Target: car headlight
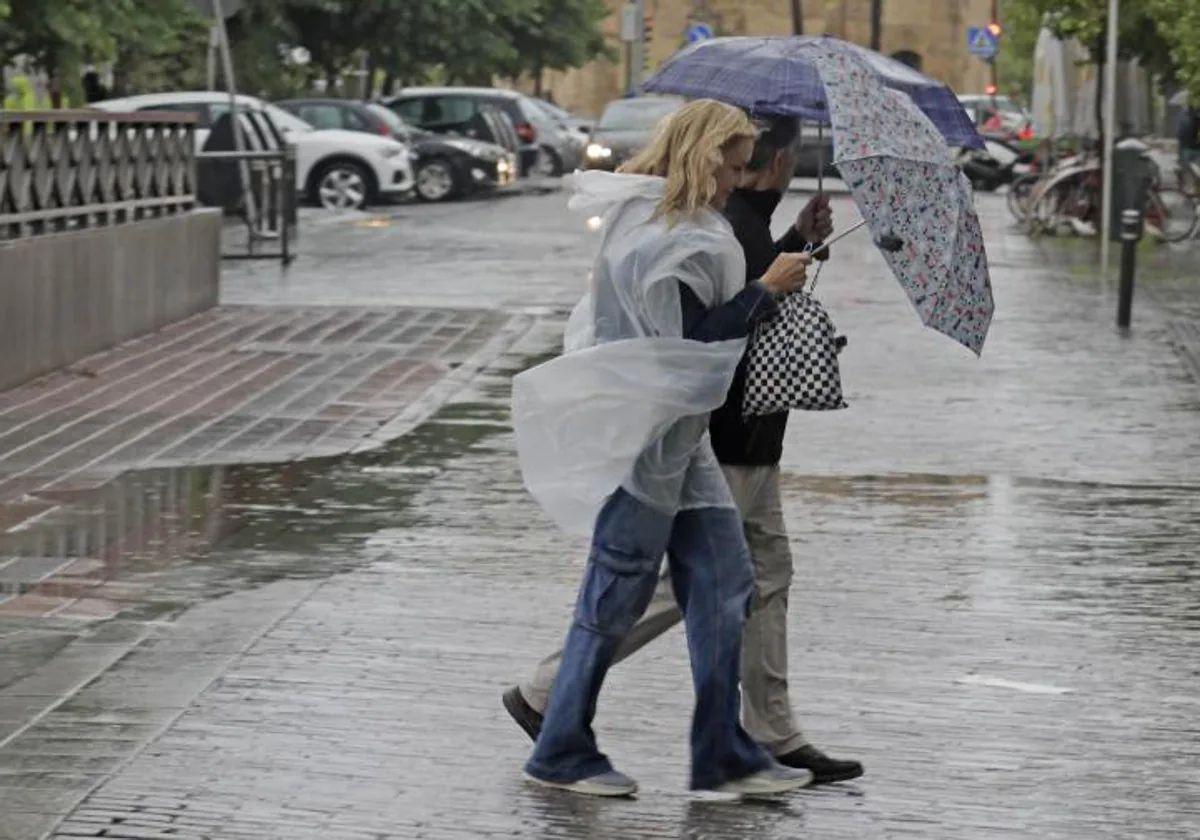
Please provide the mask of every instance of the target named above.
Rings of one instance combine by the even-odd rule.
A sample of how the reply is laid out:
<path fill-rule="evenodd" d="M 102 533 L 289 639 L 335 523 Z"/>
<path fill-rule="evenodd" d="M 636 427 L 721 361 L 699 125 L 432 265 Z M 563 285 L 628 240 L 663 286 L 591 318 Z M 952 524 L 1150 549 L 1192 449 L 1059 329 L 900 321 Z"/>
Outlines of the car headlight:
<path fill-rule="evenodd" d="M 402 154 L 406 154 L 408 150 L 405 146 L 399 145 L 388 145 L 380 149 L 379 152 L 382 157 L 386 159 L 394 158 Z"/>
<path fill-rule="evenodd" d="M 614 151 L 610 148 L 598 143 L 589 143 L 586 149 L 586 154 L 589 159 L 596 160 L 611 158 Z"/>
<path fill-rule="evenodd" d="M 509 171 L 509 164 L 507 160 L 501 159 L 496 162 L 496 166 L 497 172 L 502 173 Z"/>

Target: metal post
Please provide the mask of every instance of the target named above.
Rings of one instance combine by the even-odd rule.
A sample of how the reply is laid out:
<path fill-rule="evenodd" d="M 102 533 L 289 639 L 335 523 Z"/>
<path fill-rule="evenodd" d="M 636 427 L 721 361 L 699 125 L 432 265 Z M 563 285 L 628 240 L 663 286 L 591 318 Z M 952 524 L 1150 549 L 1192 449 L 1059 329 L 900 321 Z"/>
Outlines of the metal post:
<path fill-rule="evenodd" d="M 823 122 L 817 120 L 818 136 L 817 163 L 818 197 L 823 196 L 823 171 L 824 167 L 823 148 Z"/>
<path fill-rule="evenodd" d="M 219 30 L 223 70 L 230 97 L 230 118 L 235 150 L 239 152 L 245 151 L 238 111 L 235 81 L 231 53 L 221 0 L 212 0 L 215 14 L 215 25 Z M 243 191 L 250 239 L 254 240 L 257 215 L 247 164 L 243 161 L 239 163 L 239 170 L 243 184 Z"/>
<path fill-rule="evenodd" d="M 1112 212 L 1112 158 L 1115 132 L 1116 68 L 1118 50 L 1119 0 L 1109 0 L 1107 44 L 1104 83 L 1105 104 L 1104 109 L 1104 131 L 1102 201 L 1102 218 L 1100 228 L 1104 234 L 1101 238 L 1101 262 L 1102 272 L 1108 272 L 1109 244 L 1108 227 Z"/>
<path fill-rule="evenodd" d="M 220 29 L 214 24 L 209 31 L 209 39 L 206 54 L 206 81 L 208 90 L 215 90 L 216 86 L 218 51 L 220 48 Z"/>
<path fill-rule="evenodd" d="M 1129 328 L 1131 321 L 1131 313 L 1133 294 L 1137 244 L 1141 236 L 1141 213 L 1134 209 L 1125 209 L 1121 215 L 1121 230 L 1122 250 L 1120 270 L 1119 293 L 1117 323 L 1119 328 Z"/>
<path fill-rule="evenodd" d="M 630 46 L 630 90 L 635 96 L 639 93 L 642 81 L 642 76 L 645 63 L 645 15 L 644 0 L 632 0 L 636 27 L 635 37 Z"/>
<path fill-rule="evenodd" d="M 791 8 L 793 28 L 793 34 L 798 35 L 803 35 L 804 33 L 802 0 L 791 0 Z"/>
<path fill-rule="evenodd" d="M 994 55 L 990 61 L 990 83 L 997 94 L 999 94 L 998 77 L 997 57 Z M 992 0 L 991 5 L 991 14 L 990 19 L 992 22 L 999 23 L 999 17 L 998 0 Z"/>

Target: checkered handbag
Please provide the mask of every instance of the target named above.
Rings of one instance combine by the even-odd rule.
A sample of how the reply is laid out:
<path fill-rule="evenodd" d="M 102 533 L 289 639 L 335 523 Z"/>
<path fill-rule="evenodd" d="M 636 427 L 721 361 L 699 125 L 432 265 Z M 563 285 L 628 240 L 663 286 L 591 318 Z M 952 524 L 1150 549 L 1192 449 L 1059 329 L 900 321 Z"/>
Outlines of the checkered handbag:
<path fill-rule="evenodd" d="M 837 336 L 833 323 L 823 306 L 807 292 L 800 291 L 789 295 L 780 302 L 780 313 L 776 318 L 758 324 L 752 338 L 748 356 L 742 411 L 744 417 L 769 414 L 790 409 L 829 410 L 849 407 L 843 398 L 837 354 L 846 344 L 845 338 Z"/>

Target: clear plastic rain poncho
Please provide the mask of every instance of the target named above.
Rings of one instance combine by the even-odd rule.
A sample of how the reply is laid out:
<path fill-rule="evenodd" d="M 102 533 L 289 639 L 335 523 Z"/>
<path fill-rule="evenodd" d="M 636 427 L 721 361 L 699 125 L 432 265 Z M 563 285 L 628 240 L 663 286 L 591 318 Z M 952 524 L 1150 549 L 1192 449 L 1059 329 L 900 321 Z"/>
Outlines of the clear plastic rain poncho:
<path fill-rule="evenodd" d="M 646 504 L 667 514 L 698 507 L 735 507 L 707 437 L 708 413 L 723 403 L 746 339 L 704 343 L 683 338 L 679 282 L 685 283 L 710 308 L 730 300 L 745 284 L 744 254 L 723 216 L 707 208 L 670 226 L 665 218 L 653 216 L 666 184 L 658 177 L 591 172 L 574 175 L 575 195 L 568 206 L 590 215 L 603 213 L 603 239 L 591 274 L 590 291 L 573 311 L 567 326 L 562 356 L 517 375 L 513 385 L 513 417 L 523 478 L 529 491 L 559 526 L 570 533 L 590 534 L 603 501 L 620 486 Z"/>

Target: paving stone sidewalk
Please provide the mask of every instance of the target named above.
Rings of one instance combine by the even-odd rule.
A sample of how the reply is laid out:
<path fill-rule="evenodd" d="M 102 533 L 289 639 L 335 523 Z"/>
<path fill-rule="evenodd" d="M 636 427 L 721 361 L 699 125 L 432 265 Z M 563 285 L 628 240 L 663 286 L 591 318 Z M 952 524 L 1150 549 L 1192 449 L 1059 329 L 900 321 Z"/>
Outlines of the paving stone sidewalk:
<path fill-rule="evenodd" d="M 20 555 L 100 559 L 120 609 L 110 620 L 1 619 L 0 766 L 0 838 L 525 838 L 845 838 L 1192 840 L 1200 835 L 1200 715 L 1196 545 L 1200 543 L 1200 391 L 1170 349 L 1169 315 L 1146 308 L 1131 336 L 1114 336 L 1107 280 L 1048 267 L 1054 249 L 999 235 L 987 216 L 1000 308 L 983 360 L 965 356 L 914 324 L 907 303 L 867 257 L 822 280 L 822 296 L 852 340 L 844 359 L 851 410 L 793 419 L 783 466 L 784 511 L 797 559 L 789 633 L 794 701 L 814 743 L 866 762 L 862 781 L 799 793 L 778 803 L 731 805 L 685 792 L 690 684 L 682 635 L 676 630 L 613 671 L 596 722 L 603 747 L 644 786 L 639 800 L 601 803 L 529 787 L 518 773 L 530 745 L 499 707 L 499 693 L 563 637 L 584 546 L 556 533 L 522 489 L 506 410 L 511 375 L 553 348 L 554 322 L 539 325 L 433 416 L 400 439 L 369 451 L 291 464 L 139 469 L 20 529 Z M 78 557 L 79 540 L 118 546 L 101 558 Z"/>

